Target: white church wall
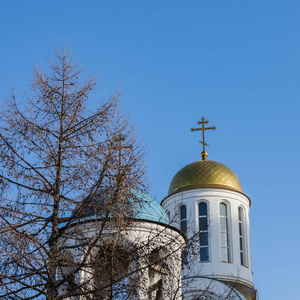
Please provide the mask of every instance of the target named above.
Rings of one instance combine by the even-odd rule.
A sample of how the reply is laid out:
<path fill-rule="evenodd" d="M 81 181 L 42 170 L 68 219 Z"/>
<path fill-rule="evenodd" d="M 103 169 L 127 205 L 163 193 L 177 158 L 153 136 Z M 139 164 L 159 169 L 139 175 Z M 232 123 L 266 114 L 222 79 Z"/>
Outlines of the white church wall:
<path fill-rule="evenodd" d="M 237 281 L 253 288 L 250 241 L 249 212 L 250 203 L 248 197 L 240 193 L 230 190 L 215 188 L 199 188 L 176 193 L 167 197 L 163 200 L 162 205 L 166 210 L 170 211 L 171 225 L 180 229 L 180 207 L 185 204 L 187 208 L 187 217 L 188 221 L 187 234 L 190 239 L 195 235 L 195 243 L 199 245 L 198 232 L 199 231 L 198 206 L 201 201 L 205 202 L 208 206 L 209 246 L 209 262 L 200 262 L 199 249 L 195 248 L 194 254 L 190 258 L 190 263 L 186 265 L 183 272 L 183 276 L 190 277 L 195 276 L 207 276 L 229 281 Z M 220 203 L 226 203 L 228 211 L 228 225 L 230 257 L 228 262 L 222 262 L 221 253 L 220 217 Z M 244 209 L 244 229 L 243 233 L 244 243 L 247 255 L 246 263 L 242 265 L 240 259 L 240 249 L 238 211 L 239 206 Z"/>
<path fill-rule="evenodd" d="M 202 277 L 201 280 L 196 281 L 196 280 L 192 281 L 189 286 L 189 291 L 185 292 L 184 297 L 185 300 L 218 300 L 222 299 L 231 300 L 246 300 L 246 298 L 238 291 L 231 286 L 220 281 L 215 279 L 205 278 Z"/>
<path fill-rule="evenodd" d="M 138 292 L 136 297 L 130 299 L 155 299 L 156 290 L 149 294 L 149 287 L 158 283 L 161 279 L 162 285 L 163 299 L 181 299 L 181 253 L 186 243 L 184 238 L 179 231 L 166 225 L 148 221 L 136 220 L 129 227 L 117 232 L 114 228 L 108 228 L 101 234 L 101 238 L 91 252 L 89 258 L 91 262 L 97 255 L 97 250 L 101 244 L 109 243 L 112 241 L 120 243 L 124 245 L 125 249 L 129 249 L 133 247 L 137 250 L 138 255 L 138 259 L 132 261 L 130 280 L 137 280 L 137 287 Z M 69 230 L 75 230 L 80 236 L 84 236 L 88 239 L 95 237 L 99 232 L 101 221 L 93 221 L 92 218 L 90 222 L 76 224 Z M 92 289 L 95 271 L 91 268 L 83 268 L 80 272 L 79 278 L 76 279 L 78 283 L 90 282 L 90 289 Z M 76 239 L 71 240 L 62 241 L 65 245 L 69 245 L 73 254 L 77 261 L 80 261 L 84 255 L 84 249 L 79 250 L 76 246 Z M 159 261 L 149 265 L 149 256 L 154 249 L 159 249 L 161 256 L 161 262 Z M 62 289 L 61 294 L 65 293 Z"/>

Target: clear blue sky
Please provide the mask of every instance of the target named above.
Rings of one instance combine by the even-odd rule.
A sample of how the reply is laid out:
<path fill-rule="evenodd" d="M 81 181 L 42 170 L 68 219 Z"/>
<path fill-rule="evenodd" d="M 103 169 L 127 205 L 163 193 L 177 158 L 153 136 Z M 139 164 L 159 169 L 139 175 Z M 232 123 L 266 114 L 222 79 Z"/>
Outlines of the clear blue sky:
<path fill-rule="evenodd" d="M 231 0 L 161 1 L 88 0 L 14 1 L 2 0 L 0 14 L 0 99 L 5 99 L 13 86 L 20 98 L 32 75 L 32 65 L 45 62 L 47 55 L 51 56 L 55 45 L 61 47 L 64 41 L 73 46 L 80 64 L 86 63 L 87 72 L 99 70 L 99 85 L 92 101 L 99 101 L 122 85 L 122 107 L 136 125 L 138 136 L 143 138 L 148 148 L 147 160 L 149 169 L 150 194 L 159 201 L 165 197 L 172 177 L 184 165 L 200 158 L 199 136 L 189 131 L 203 115 L 218 129 L 207 134 L 209 159 L 221 162 L 229 167 L 239 176 L 245 192 L 253 200 L 250 215 L 254 280 L 261 300 L 276 299 L 297 300 L 300 263 L 299 255 L 300 243 L 299 230 L 300 134 L 300 84 L 300 1 L 256 0 Z"/>

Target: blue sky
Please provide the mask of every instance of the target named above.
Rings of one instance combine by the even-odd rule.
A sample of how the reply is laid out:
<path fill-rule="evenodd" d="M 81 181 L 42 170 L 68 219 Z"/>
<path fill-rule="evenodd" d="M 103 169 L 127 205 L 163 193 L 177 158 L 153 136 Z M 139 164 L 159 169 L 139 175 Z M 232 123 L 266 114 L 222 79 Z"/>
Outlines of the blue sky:
<path fill-rule="evenodd" d="M 99 86 L 92 100 L 95 104 L 122 85 L 122 108 L 136 125 L 138 136 L 144 140 L 148 150 L 147 161 L 149 172 L 150 194 L 159 201 L 165 197 L 172 177 L 181 167 L 200 158 L 201 147 L 198 141 L 200 137 L 188 130 L 204 115 L 218 129 L 207 134 L 209 159 L 221 162 L 229 167 L 239 176 L 245 192 L 253 200 L 250 215 L 254 280 L 261 299 L 298 299 L 296 288 L 300 270 L 299 247 L 299 201 L 300 161 L 299 157 L 300 139 L 299 97 L 300 61 L 300 1 L 243 0 L 151 1 L 92 0 L 86 1 L 67 0 L 61 1 L 1 1 L 0 12 L 0 100 L 4 99 L 14 86 L 19 99 L 31 80 L 33 64 L 45 63 L 47 56 L 52 57 L 54 46 L 62 47 L 64 41 L 73 46 L 80 64 L 86 63 L 86 73 L 98 71 Z"/>

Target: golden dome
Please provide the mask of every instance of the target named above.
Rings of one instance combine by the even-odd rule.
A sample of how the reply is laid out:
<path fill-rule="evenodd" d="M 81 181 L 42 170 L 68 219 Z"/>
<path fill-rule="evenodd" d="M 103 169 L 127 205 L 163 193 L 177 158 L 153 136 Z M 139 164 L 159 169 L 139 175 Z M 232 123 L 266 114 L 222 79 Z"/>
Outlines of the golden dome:
<path fill-rule="evenodd" d="M 221 163 L 209 160 L 200 160 L 189 164 L 184 167 L 176 173 L 172 180 L 169 188 L 168 195 L 178 191 L 196 188 L 203 188 L 210 187 L 227 189 L 237 191 L 242 193 L 243 192 L 241 184 L 238 178 L 233 171 Z"/>

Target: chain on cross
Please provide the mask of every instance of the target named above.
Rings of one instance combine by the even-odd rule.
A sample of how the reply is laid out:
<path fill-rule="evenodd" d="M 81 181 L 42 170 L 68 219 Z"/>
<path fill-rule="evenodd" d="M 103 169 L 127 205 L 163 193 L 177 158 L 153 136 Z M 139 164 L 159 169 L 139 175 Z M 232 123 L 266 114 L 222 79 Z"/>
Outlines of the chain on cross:
<path fill-rule="evenodd" d="M 201 154 L 202 160 L 206 160 L 207 156 L 207 152 L 205 150 L 205 146 L 209 146 L 208 145 L 205 141 L 205 130 L 215 130 L 216 128 L 215 126 L 211 127 L 205 127 L 205 124 L 208 124 L 208 120 L 205 120 L 204 116 L 203 118 L 202 116 L 201 121 L 198 121 L 197 124 L 202 125 L 200 128 L 191 128 L 191 132 L 201 130 L 202 132 L 202 141 L 199 142 L 203 145 L 203 150 Z"/>

